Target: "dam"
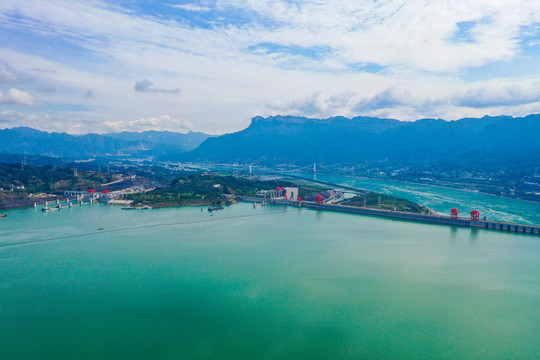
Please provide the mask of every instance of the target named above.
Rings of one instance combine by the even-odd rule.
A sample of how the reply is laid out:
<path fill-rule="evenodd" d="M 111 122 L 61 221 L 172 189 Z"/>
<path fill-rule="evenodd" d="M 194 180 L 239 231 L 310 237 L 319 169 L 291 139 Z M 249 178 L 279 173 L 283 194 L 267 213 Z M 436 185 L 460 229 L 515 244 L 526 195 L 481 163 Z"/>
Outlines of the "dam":
<path fill-rule="evenodd" d="M 540 226 L 536 225 L 520 224 L 498 221 L 485 220 L 450 216 L 422 214 L 369 208 L 335 204 L 327 204 L 308 201 L 299 201 L 280 199 L 270 199 L 268 203 L 310 208 L 321 210 L 340 212 L 397 219 L 454 226 L 477 228 L 540 235 Z M 238 201 L 261 202 L 265 200 L 258 197 L 251 197 L 237 196 Z"/>

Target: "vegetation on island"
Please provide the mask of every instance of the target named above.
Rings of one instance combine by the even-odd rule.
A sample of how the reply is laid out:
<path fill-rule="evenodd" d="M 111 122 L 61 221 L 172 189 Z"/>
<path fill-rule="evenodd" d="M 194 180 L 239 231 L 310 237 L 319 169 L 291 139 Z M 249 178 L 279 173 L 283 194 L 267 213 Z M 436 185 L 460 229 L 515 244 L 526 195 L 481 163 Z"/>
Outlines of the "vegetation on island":
<path fill-rule="evenodd" d="M 54 199 L 54 195 L 62 195 L 65 190 L 84 190 L 98 187 L 102 184 L 112 182 L 122 177 L 118 174 L 111 174 L 92 171 L 79 171 L 77 174 L 73 168 L 65 167 L 54 167 L 50 165 L 41 167 L 29 165 L 11 164 L 0 164 L 0 208 L 5 208 L 31 206 L 32 204 Z"/>
<path fill-rule="evenodd" d="M 76 176 L 74 168 L 46 166 L 39 167 L 28 165 L 21 167 L 21 164 L 0 164 L 0 188 L 2 192 L 23 195 L 31 193 L 61 193 L 66 190 L 85 189 L 98 186 L 102 184 L 114 181 L 120 178 L 118 174 L 99 173 L 92 171 L 79 172 Z"/>
<path fill-rule="evenodd" d="M 263 181 L 258 179 L 225 175 L 203 173 L 191 175 L 187 177 L 179 177 L 173 180 L 168 186 L 160 187 L 148 192 L 129 195 L 129 199 L 133 200 L 134 204 L 149 205 L 154 207 L 177 206 L 202 205 L 214 205 L 231 203 L 234 195 L 249 196 L 255 196 L 258 191 L 274 189 L 279 186 L 299 187 L 297 183 L 280 180 L 271 180 Z M 300 189 L 300 196 L 309 194 L 315 191 L 321 190 L 324 188 L 313 186 L 302 186 Z"/>
<path fill-rule="evenodd" d="M 279 186 L 288 187 L 298 187 L 300 197 L 307 201 L 315 201 L 317 195 L 321 194 L 325 199 L 330 196 L 331 190 L 325 187 L 310 184 L 304 181 L 287 181 L 280 179 L 263 181 L 255 178 L 237 177 L 229 175 L 209 174 L 205 173 L 176 178 L 168 186 L 160 187 L 148 192 L 129 195 L 129 199 L 133 200 L 135 205 L 149 205 L 154 207 L 212 205 L 231 204 L 234 200 L 234 195 L 245 196 L 256 196 L 257 191 L 274 189 Z M 367 191 L 363 194 L 352 198 L 342 200 L 339 204 L 362 207 L 376 208 L 417 213 L 428 213 L 429 209 L 423 206 L 407 200 Z"/>
<path fill-rule="evenodd" d="M 133 205 L 149 205 L 153 207 L 230 204 L 235 201 L 235 196 L 255 196 L 259 190 L 271 190 L 277 187 L 298 187 L 300 196 L 306 201 L 315 201 L 318 194 L 327 199 L 333 194 L 328 186 L 315 185 L 307 180 L 289 180 L 281 179 L 265 180 L 255 176 L 233 176 L 229 174 L 205 173 L 198 173 L 176 177 L 167 185 L 160 185 L 169 171 L 152 168 L 152 177 L 164 177 L 154 185 L 150 185 L 151 179 L 139 176 L 135 179 L 120 173 L 104 173 L 91 170 L 76 170 L 70 167 L 38 166 L 14 164 L 0 164 L 0 208 L 27 206 L 47 200 L 53 200 L 55 195 L 62 195 L 64 191 L 69 190 L 105 189 L 112 190 L 136 186 L 140 188 L 157 187 L 150 191 L 131 194 L 127 198 L 133 201 Z M 372 192 L 363 191 L 362 195 L 352 198 L 340 200 L 339 204 L 420 213 L 425 213 L 430 210 L 410 201 Z"/>

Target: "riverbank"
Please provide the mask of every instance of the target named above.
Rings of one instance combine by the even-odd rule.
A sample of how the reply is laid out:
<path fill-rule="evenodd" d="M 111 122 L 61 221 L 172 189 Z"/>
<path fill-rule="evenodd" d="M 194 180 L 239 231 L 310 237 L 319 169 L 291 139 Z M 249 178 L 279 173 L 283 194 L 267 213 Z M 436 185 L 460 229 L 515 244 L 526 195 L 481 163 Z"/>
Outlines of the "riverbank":
<path fill-rule="evenodd" d="M 44 195 L 46 196 L 32 197 L 16 197 L 18 196 L 0 198 L 0 209 L 11 209 L 31 207 L 35 204 L 39 206 L 43 205 L 46 202 L 52 202 L 57 200 L 64 201 L 61 197 L 53 195 Z"/>

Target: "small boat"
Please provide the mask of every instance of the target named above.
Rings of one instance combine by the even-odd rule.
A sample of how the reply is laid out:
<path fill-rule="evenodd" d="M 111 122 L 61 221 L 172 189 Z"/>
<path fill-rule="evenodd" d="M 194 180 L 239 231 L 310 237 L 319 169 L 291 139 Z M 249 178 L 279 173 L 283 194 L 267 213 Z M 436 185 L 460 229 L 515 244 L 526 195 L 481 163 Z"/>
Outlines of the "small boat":
<path fill-rule="evenodd" d="M 215 210 L 220 210 L 225 209 L 220 205 L 212 207 L 208 207 L 208 211 L 211 212 Z"/>
<path fill-rule="evenodd" d="M 102 227 L 101 227 L 97 229 L 100 230 L 100 231 L 105 229 Z"/>
<path fill-rule="evenodd" d="M 41 207 L 41 211 L 46 212 L 50 211 L 51 209 L 47 207 L 43 207 L 42 209 Z"/>
<path fill-rule="evenodd" d="M 9 216 L 6 214 L 0 214 L 0 218 L 3 218 Z"/>
<path fill-rule="evenodd" d="M 126 207 L 120 208 L 123 210 L 143 210 L 152 209 L 152 207 L 147 205 L 146 206 L 130 207 Z"/>

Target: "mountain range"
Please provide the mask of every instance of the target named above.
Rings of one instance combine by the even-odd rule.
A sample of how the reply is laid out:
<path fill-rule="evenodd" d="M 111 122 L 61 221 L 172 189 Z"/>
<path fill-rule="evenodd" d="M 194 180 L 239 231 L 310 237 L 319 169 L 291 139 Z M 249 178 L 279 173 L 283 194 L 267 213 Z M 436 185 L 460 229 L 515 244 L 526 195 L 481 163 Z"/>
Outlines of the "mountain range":
<path fill-rule="evenodd" d="M 247 129 L 220 136 L 212 136 L 204 133 L 190 132 L 186 134 L 162 131 L 128 132 L 101 134 L 72 135 L 64 133 L 49 133 L 25 127 L 0 130 L 0 152 L 69 158 L 74 159 L 101 156 L 153 157 L 159 160 L 186 161 L 207 161 L 233 163 L 286 164 L 306 164 L 315 162 L 323 164 L 354 164 L 382 162 L 405 165 L 413 163 L 443 163 L 456 164 L 469 163 L 479 168 L 488 163 L 493 167 L 500 163 L 531 167 L 540 167 L 540 113 L 523 117 L 502 116 L 477 118 L 468 118 L 452 121 L 437 119 L 425 119 L 409 122 L 392 119 L 369 117 L 334 117 L 323 119 L 290 116 L 254 117 Z"/>
<path fill-rule="evenodd" d="M 30 154 L 53 157 L 61 157 L 73 159 L 100 156 L 161 156 L 172 153 L 176 154 L 194 149 L 212 135 L 196 132 L 190 132 L 186 134 L 165 131 L 127 132 L 100 134 L 73 135 L 65 133 L 52 133 L 41 131 L 27 127 L 17 127 L 9 129 L 0 130 L 0 152 L 9 153 Z"/>
<path fill-rule="evenodd" d="M 201 161 L 273 163 L 306 163 L 313 162 L 334 164 L 339 163 L 357 164 L 362 162 L 385 161 L 389 160 L 398 163 L 443 161 L 458 163 L 462 161 L 484 162 L 517 161 L 534 166 L 540 166 L 540 114 L 521 117 L 504 116 L 476 118 L 468 118 L 452 121 L 437 119 L 423 119 L 412 122 L 370 117 L 357 117 L 353 118 L 337 117 L 322 119 L 289 116 L 259 117 L 253 118 L 249 127 L 241 131 L 205 140 L 198 148 L 177 157 L 185 161 Z"/>

